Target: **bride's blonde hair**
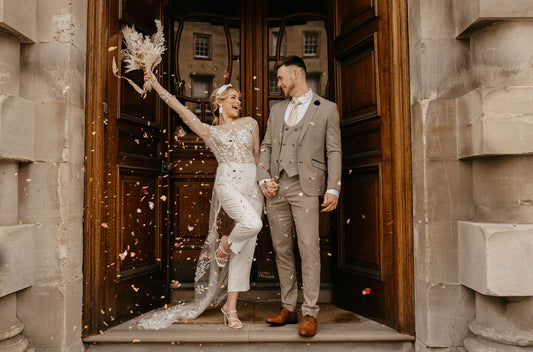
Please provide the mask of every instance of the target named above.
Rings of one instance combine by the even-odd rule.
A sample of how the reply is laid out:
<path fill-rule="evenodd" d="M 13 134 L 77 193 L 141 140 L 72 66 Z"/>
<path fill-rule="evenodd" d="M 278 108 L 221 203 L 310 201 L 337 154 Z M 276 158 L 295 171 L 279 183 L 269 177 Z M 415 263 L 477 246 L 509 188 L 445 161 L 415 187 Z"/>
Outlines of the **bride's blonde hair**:
<path fill-rule="evenodd" d="M 219 101 L 223 100 L 230 96 L 232 90 L 236 91 L 240 97 L 241 93 L 240 90 L 232 86 L 231 87 L 227 87 L 221 94 L 217 96 L 218 89 L 214 90 L 211 94 L 210 101 L 213 117 L 214 116 L 212 123 L 213 126 L 218 125 L 220 124 L 219 115 Z"/>

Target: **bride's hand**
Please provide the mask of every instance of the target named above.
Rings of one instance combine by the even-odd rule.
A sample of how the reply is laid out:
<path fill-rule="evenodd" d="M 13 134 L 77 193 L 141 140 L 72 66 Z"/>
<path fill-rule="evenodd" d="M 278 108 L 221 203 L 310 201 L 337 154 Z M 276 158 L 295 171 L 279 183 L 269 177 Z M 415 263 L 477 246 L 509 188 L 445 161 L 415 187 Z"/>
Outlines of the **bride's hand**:
<path fill-rule="evenodd" d="M 144 81 L 146 82 L 155 80 L 155 78 L 152 73 L 148 71 L 144 71 Z"/>

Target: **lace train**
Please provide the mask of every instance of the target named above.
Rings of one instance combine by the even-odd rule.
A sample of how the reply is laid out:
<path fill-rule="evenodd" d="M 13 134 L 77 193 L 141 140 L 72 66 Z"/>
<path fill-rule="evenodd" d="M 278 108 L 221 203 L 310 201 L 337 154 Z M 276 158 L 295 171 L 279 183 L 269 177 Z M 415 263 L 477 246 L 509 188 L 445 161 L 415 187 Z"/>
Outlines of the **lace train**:
<path fill-rule="evenodd" d="M 200 254 L 197 264 L 195 276 L 195 300 L 168 307 L 167 309 L 157 310 L 147 313 L 137 322 L 137 327 L 144 329 L 151 329 L 158 330 L 168 327 L 175 321 L 182 321 L 195 319 L 212 304 L 216 305 L 224 299 L 227 293 L 223 288 L 226 286 L 228 267 L 219 268 L 214 261 L 215 253 L 219 242 L 216 219 L 220 210 L 220 203 L 213 191 L 210 217 L 209 222 L 210 226 L 210 230 Z"/>

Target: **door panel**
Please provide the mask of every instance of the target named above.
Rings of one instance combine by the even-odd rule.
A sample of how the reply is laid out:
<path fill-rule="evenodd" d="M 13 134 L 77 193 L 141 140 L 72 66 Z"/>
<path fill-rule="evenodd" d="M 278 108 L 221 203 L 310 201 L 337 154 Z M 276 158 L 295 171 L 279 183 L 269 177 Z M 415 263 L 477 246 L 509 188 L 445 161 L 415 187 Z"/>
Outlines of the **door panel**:
<path fill-rule="evenodd" d="M 117 63 L 121 63 L 120 48 L 122 44 L 121 29 L 123 25 L 134 25 L 138 31 L 148 34 L 155 32 L 154 18 L 163 19 L 163 6 L 168 6 L 165 0 L 144 0 L 139 8 L 139 1 L 112 0 L 107 2 L 91 2 L 92 6 L 99 7 L 98 12 L 108 27 L 102 33 L 101 40 L 90 44 L 101 54 L 100 59 L 104 64 L 92 74 L 101 75 L 99 70 L 103 69 L 106 79 L 99 82 L 102 86 L 93 89 L 102 92 L 97 97 L 104 109 L 92 119 L 87 138 L 98 138 L 101 142 L 88 152 L 88 162 L 93 162 L 98 166 L 90 170 L 89 182 L 101 183 L 101 212 L 93 213 L 87 220 L 93 230 L 86 232 L 86 253 L 85 264 L 86 282 L 94 288 L 85 290 L 85 305 L 92 306 L 93 312 L 84 311 L 85 335 L 95 333 L 159 306 L 168 300 L 168 243 L 167 216 L 168 176 L 161 169 L 168 158 L 167 143 L 168 110 L 160 105 L 153 92 L 141 97 L 125 81 L 117 79 L 111 72 L 113 56 Z M 140 70 L 127 75 L 141 85 L 143 79 Z M 89 207 L 97 207 L 97 195 L 87 193 Z M 165 56 L 161 68 L 169 64 Z M 89 240 L 93 236 L 100 239 L 95 241 Z M 92 159 L 96 155 L 99 159 Z"/>
<path fill-rule="evenodd" d="M 335 39 L 335 53 L 338 70 L 337 83 L 340 99 L 343 157 L 343 192 L 340 200 L 339 267 L 335 289 L 335 299 L 341 306 L 376 319 L 388 325 L 393 325 L 395 317 L 393 309 L 393 267 L 392 238 L 389 224 L 392 220 L 392 196 L 391 179 L 392 165 L 390 157 L 391 144 L 390 133 L 390 109 L 388 105 L 390 76 L 386 65 L 390 61 L 387 40 L 386 0 L 370 1 L 366 0 L 352 1 L 337 0 L 336 5 L 337 17 Z M 362 294 L 368 288 L 371 294 Z M 378 16 L 377 7 L 381 10 Z"/>
<path fill-rule="evenodd" d="M 374 36 L 361 45 L 339 58 L 340 64 L 341 96 L 343 114 L 342 119 L 360 119 L 364 117 L 375 116 L 379 115 L 378 107 L 379 93 L 377 90 L 378 84 L 377 65 Z"/>
<path fill-rule="evenodd" d="M 335 14 L 333 20 L 336 93 L 341 115 L 341 127 L 343 155 L 343 187 L 339 204 L 338 270 L 334 284 L 334 300 L 341 306 L 377 320 L 404 332 L 414 333 L 411 212 L 409 104 L 407 38 L 407 0 L 331 0 L 330 5 Z"/>

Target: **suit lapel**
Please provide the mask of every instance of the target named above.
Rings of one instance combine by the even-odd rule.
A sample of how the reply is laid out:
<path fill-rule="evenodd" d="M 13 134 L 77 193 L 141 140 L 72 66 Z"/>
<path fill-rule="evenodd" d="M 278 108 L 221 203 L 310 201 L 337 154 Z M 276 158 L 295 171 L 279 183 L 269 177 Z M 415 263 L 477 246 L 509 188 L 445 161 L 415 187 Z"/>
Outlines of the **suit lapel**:
<path fill-rule="evenodd" d="M 314 102 L 318 100 L 318 96 L 317 95 L 313 93 L 313 97 L 311 102 L 303 118 L 302 119 L 302 130 L 299 136 L 298 142 L 299 141 L 301 141 L 307 130 L 312 123 L 312 122 L 319 107 L 319 105 L 315 105 Z"/>
<path fill-rule="evenodd" d="M 274 122 L 273 127 L 275 126 L 273 137 L 281 145 L 283 126 L 284 128 L 284 118 L 287 107 L 290 101 L 291 100 L 287 99 L 281 103 L 280 104 L 279 112 L 276 117 L 274 115 L 275 121 L 272 122 Z"/>

